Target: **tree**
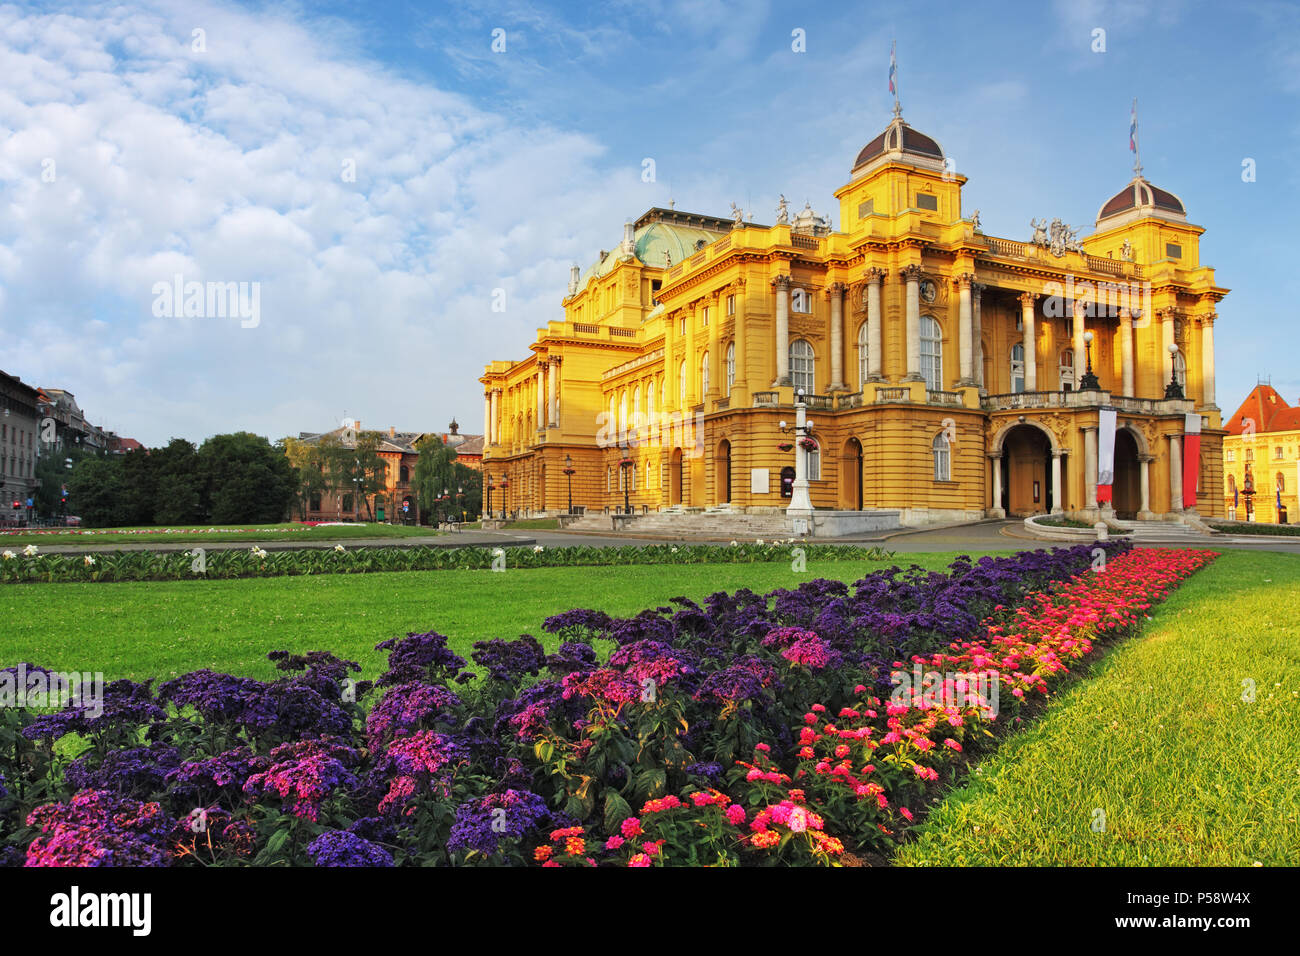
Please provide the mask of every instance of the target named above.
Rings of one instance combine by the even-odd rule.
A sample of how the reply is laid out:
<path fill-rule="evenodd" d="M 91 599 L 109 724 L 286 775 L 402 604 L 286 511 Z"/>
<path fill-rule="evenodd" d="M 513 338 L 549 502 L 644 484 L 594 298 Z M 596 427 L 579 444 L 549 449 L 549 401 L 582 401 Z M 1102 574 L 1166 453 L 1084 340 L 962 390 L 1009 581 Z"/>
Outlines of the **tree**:
<path fill-rule="evenodd" d="M 103 458 L 93 456 L 84 458 L 76 463 L 68 478 L 69 498 L 69 508 L 81 517 L 83 524 L 90 527 L 112 527 L 122 525 L 124 508 L 123 491 L 125 486 L 123 462 L 117 458 Z"/>
<path fill-rule="evenodd" d="M 203 500 L 207 506 L 208 520 L 215 523 L 258 523 L 284 520 L 295 495 L 292 467 L 283 450 L 275 447 L 264 437 L 247 432 L 210 436 L 197 451 L 198 470 L 203 482 Z"/>
<path fill-rule="evenodd" d="M 53 517 L 65 514 L 77 514 L 71 502 L 63 503 L 63 489 L 70 481 L 72 470 L 67 466 L 70 460 L 74 465 L 84 459 L 96 457 L 95 452 L 75 446 L 62 450 L 56 449 L 45 453 L 38 459 L 34 473 L 38 483 L 34 498 L 37 515 Z"/>
<path fill-rule="evenodd" d="M 206 514 L 204 502 L 205 485 L 195 445 L 184 439 L 174 437 L 165 447 L 151 451 L 157 481 L 153 521 L 159 524 L 188 524 L 203 523 Z"/>
<path fill-rule="evenodd" d="M 426 514 L 431 514 L 436 521 L 439 515 L 448 514 L 455 509 L 450 503 L 439 501 L 445 491 L 456 488 L 455 451 L 444 444 L 438 435 L 427 435 L 416 444 L 419 451 L 413 483 L 420 506 Z"/>

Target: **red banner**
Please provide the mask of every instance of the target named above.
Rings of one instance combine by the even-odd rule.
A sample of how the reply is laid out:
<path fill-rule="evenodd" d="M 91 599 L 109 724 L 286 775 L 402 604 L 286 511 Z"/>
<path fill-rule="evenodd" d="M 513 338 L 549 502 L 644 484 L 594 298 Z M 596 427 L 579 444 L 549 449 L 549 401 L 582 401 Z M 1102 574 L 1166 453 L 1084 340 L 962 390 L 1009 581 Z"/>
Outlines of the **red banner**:
<path fill-rule="evenodd" d="M 1201 416 L 1195 413 L 1186 414 L 1183 455 L 1183 508 L 1192 508 L 1196 506 L 1199 475 L 1200 440 Z"/>

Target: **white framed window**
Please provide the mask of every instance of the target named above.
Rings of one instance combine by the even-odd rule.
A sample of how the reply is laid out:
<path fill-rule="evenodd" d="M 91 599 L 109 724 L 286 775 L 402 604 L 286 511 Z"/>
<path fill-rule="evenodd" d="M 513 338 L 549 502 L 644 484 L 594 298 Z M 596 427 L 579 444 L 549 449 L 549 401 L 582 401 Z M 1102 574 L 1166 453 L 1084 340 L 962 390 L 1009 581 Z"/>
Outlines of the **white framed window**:
<path fill-rule="evenodd" d="M 812 481 L 817 481 L 821 480 L 821 468 L 820 443 L 815 439 L 811 439 L 814 443 L 816 447 L 806 452 L 807 457 L 806 461 L 807 467 L 807 480 Z"/>
<path fill-rule="evenodd" d="M 710 311 L 709 307 L 705 306 L 702 310 L 702 326 L 706 327 L 709 325 Z"/>
<path fill-rule="evenodd" d="M 726 355 L 726 396 L 730 397 L 734 385 L 735 375 L 735 344 L 733 342 L 728 344 Z"/>
<path fill-rule="evenodd" d="M 1225 461 L 1230 462 L 1235 462 L 1235 450 L 1227 449 L 1229 450 L 1225 450 Z"/>
<path fill-rule="evenodd" d="M 869 346 L 868 323 L 861 323 L 857 337 L 859 377 L 860 387 L 866 384 L 869 374 Z"/>
<path fill-rule="evenodd" d="M 945 432 L 941 432 L 933 439 L 932 448 L 934 467 L 934 481 L 951 481 L 951 451 L 948 437 Z"/>
<path fill-rule="evenodd" d="M 815 393 L 815 362 L 813 349 L 810 343 L 802 339 L 797 339 L 789 345 L 789 367 L 792 383 L 796 393 L 802 388 L 807 396 Z"/>
<path fill-rule="evenodd" d="M 942 334 L 940 324 L 932 316 L 921 316 L 920 321 L 920 353 L 921 373 L 925 380 L 928 389 L 939 390 L 943 389 L 942 355 Z"/>
<path fill-rule="evenodd" d="M 612 491 L 613 480 L 612 475 L 612 466 L 607 466 L 607 480 L 606 484 L 607 488 L 607 492 Z"/>
<path fill-rule="evenodd" d="M 627 438 L 628 426 L 628 395 L 626 389 L 622 394 L 620 406 L 619 434 L 621 443 L 625 443 Z"/>
<path fill-rule="evenodd" d="M 651 381 L 647 387 L 647 393 L 646 408 L 650 431 L 651 436 L 657 436 L 658 433 L 657 422 L 655 418 L 655 382 Z"/>
<path fill-rule="evenodd" d="M 1076 386 L 1076 382 L 1074 362 L 1074 352 L 1072 348 L 1067 348 L 1061 352 L 1059 359 L 1059 370 L 1060 391 L 1073 391 Z"/>
<path fill-rule="evenodd" d="M 792 313 L 804 314 L 808 314 L 812 312 L 811 303 L 811 297 L 807 291 L 801 288 L 796 288 L 791 290 L 790 297 L 790 309 Z"/>
<path fill-rule="evenodd" d="M 735 316 L 735 295 L 733 294 L 726 297 L 726 314 L 729 316 Z"/>
<path fill-rule="evenodd" d="M 1284 451 L 1282 446 L 1276 446 L 1275 449 L 1275 460 L 1282 460 L 1284 456 Z"/>
<path fill-rule="evenodd" d="M 1024 347 L 1022 343 L 1018 343 L 1012 346 L 1010 364 L 1011 392 L 1020 393 L 1025 391 L 1025 376 Z"/>
<path fill-rule="evenodd" d="M 701 383 L 701 399 L 705 398 L 709 393 L 710 382 L 709 371 L 709 353 L 707 350 L 702 354 L 700 375 Z"/>
<path fill-rule="evenodd" d="M 639 439 L 643 425 L 643 421 L 641 415 L 641 390 L 639 385 L 633 388 L 633 411 L 631 423 L 632 428 Z"/>

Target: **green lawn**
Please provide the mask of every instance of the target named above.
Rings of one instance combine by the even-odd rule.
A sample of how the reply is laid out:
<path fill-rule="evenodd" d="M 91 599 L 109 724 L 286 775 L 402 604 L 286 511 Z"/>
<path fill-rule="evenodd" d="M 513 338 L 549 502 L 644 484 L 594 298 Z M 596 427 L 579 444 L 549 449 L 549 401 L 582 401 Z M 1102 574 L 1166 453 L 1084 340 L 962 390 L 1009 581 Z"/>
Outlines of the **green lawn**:
<path fill-rule="evenodd" d="M 208 532 L 208 526 L 90 529 L 60 529 L 44 532 L 21 529 L 0 533 L 0 549 L 11 550 L 31 544 L 42 546 L 66 545 L 93 546 L 121 544 L 172 543 L 176 544 L 233 542 L 262 543 L 313 541 L 329 542 L 357 538 L 395 538 L 435 536 L 439 532 L 427 527 L 367 523 L 309 526 L 292 523 L 268 523 L 257 525 L 216 525 L 214 532 Z"/>
<path fill-rule="evenodd" d="M 435 630 L 451 638 L 451 646 L 466 658 L 473 641 L 532 633 L 552 650 L 557 643 L 539 629 L 545 617 L 576 607 L 590 607 L 625 616 L 682 595 L 698 600 L 716 591 L 746 587 L 761 592 L 821 577 L 850 581 L 892 564 L 944 568 L 956 553 L 897 556 L 888 562 L 809 561 L 805 573 L 793 573 L 790 563 L 518 569 L 501 572 L 466 570 L 169 582 L 7 585 L 0 590 L 0 667 L 26 660 L 59 670 L 102 671 L 108 679 L 166 677 L 205 667 L 263 679 L 276 673 L 264 656 L 269 650 L 328 650 L 363 664 L 366 677 L 377 676 L 385 656 L 372 648 L 379 641 L 411 631 Z"/>
<path fill-rule="evenodd" d="M 1230 551 L 1187 581 L 1156 612 L 1142 635 L 1110 652 L 1092 668 L 1090 679 L 1074 684 L 1056 699 L 1041 720 L 1007 742 L 982 767 L 974 783 L 949 795 L 932 813 L 918 841 L 900 850 L 895 862 L 913 865 L 1101 865 L 1202 866 L 1297 865 L 1300 861 L 1300 625 L 1291 612 L 1300 596 L 1300 556 Z M 1254 682 L 1255 701 L 1243 701 L 1247 680 Z"/>

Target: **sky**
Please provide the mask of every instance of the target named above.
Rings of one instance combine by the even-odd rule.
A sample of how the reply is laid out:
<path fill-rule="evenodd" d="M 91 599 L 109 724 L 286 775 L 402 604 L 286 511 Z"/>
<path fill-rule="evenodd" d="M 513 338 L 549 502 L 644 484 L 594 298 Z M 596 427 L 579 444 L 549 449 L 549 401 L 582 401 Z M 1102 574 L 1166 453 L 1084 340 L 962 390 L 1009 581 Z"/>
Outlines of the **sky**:
<path fill-rule="evenodd" d="M 128 2 L 0 5 L 0 368 L 33 384 L 71 390 L 91 421 L 152 446 L 245 429 L 274 439 L 358 419 L 365 428 L 482 431 L 481 371 L 488 360 L 524 358 L 539 326 L 560 317 L 571 263 L 585 268 L 622 238 L 622 224 L 656 205 L 727 217 L 733 201 L 759 222 L 773 222 L 778 194 L 840 221 L 834 196 L 861 147 L 890 122 L 889 43 L 897 41 L 900 98 L 907 122 L 936 139 L 968 180 L 962 198 L 988 234 L 1027 241 L 1032 217 L 1058 217 L 1090 233 L 1099 207 L 1132 177 L 1128 125 L 1135 96 L 1145 177 L 1183 199 L 1191 221 L 1205 227 L 1200 256 L 1230 293 L 1217 309 L 1217 394 L 1226 418 L 1262 377 L 1293 402 L 1300 401 L 1300 271 L 1295 264 L 1300 184 L 1300 5 L 1288 2 L 1197 3 L 1090 0 L 912 5 L 771 3 L 760 0 L 619 0 L 603 3 L 360 3 Z M 195 316 L 170 299 L 180 283 L 245 283 L 244 313 L 220 315 L 206 298 Z M 654 159 L 654 181 L 643 181 L 644 159 Z"/>

